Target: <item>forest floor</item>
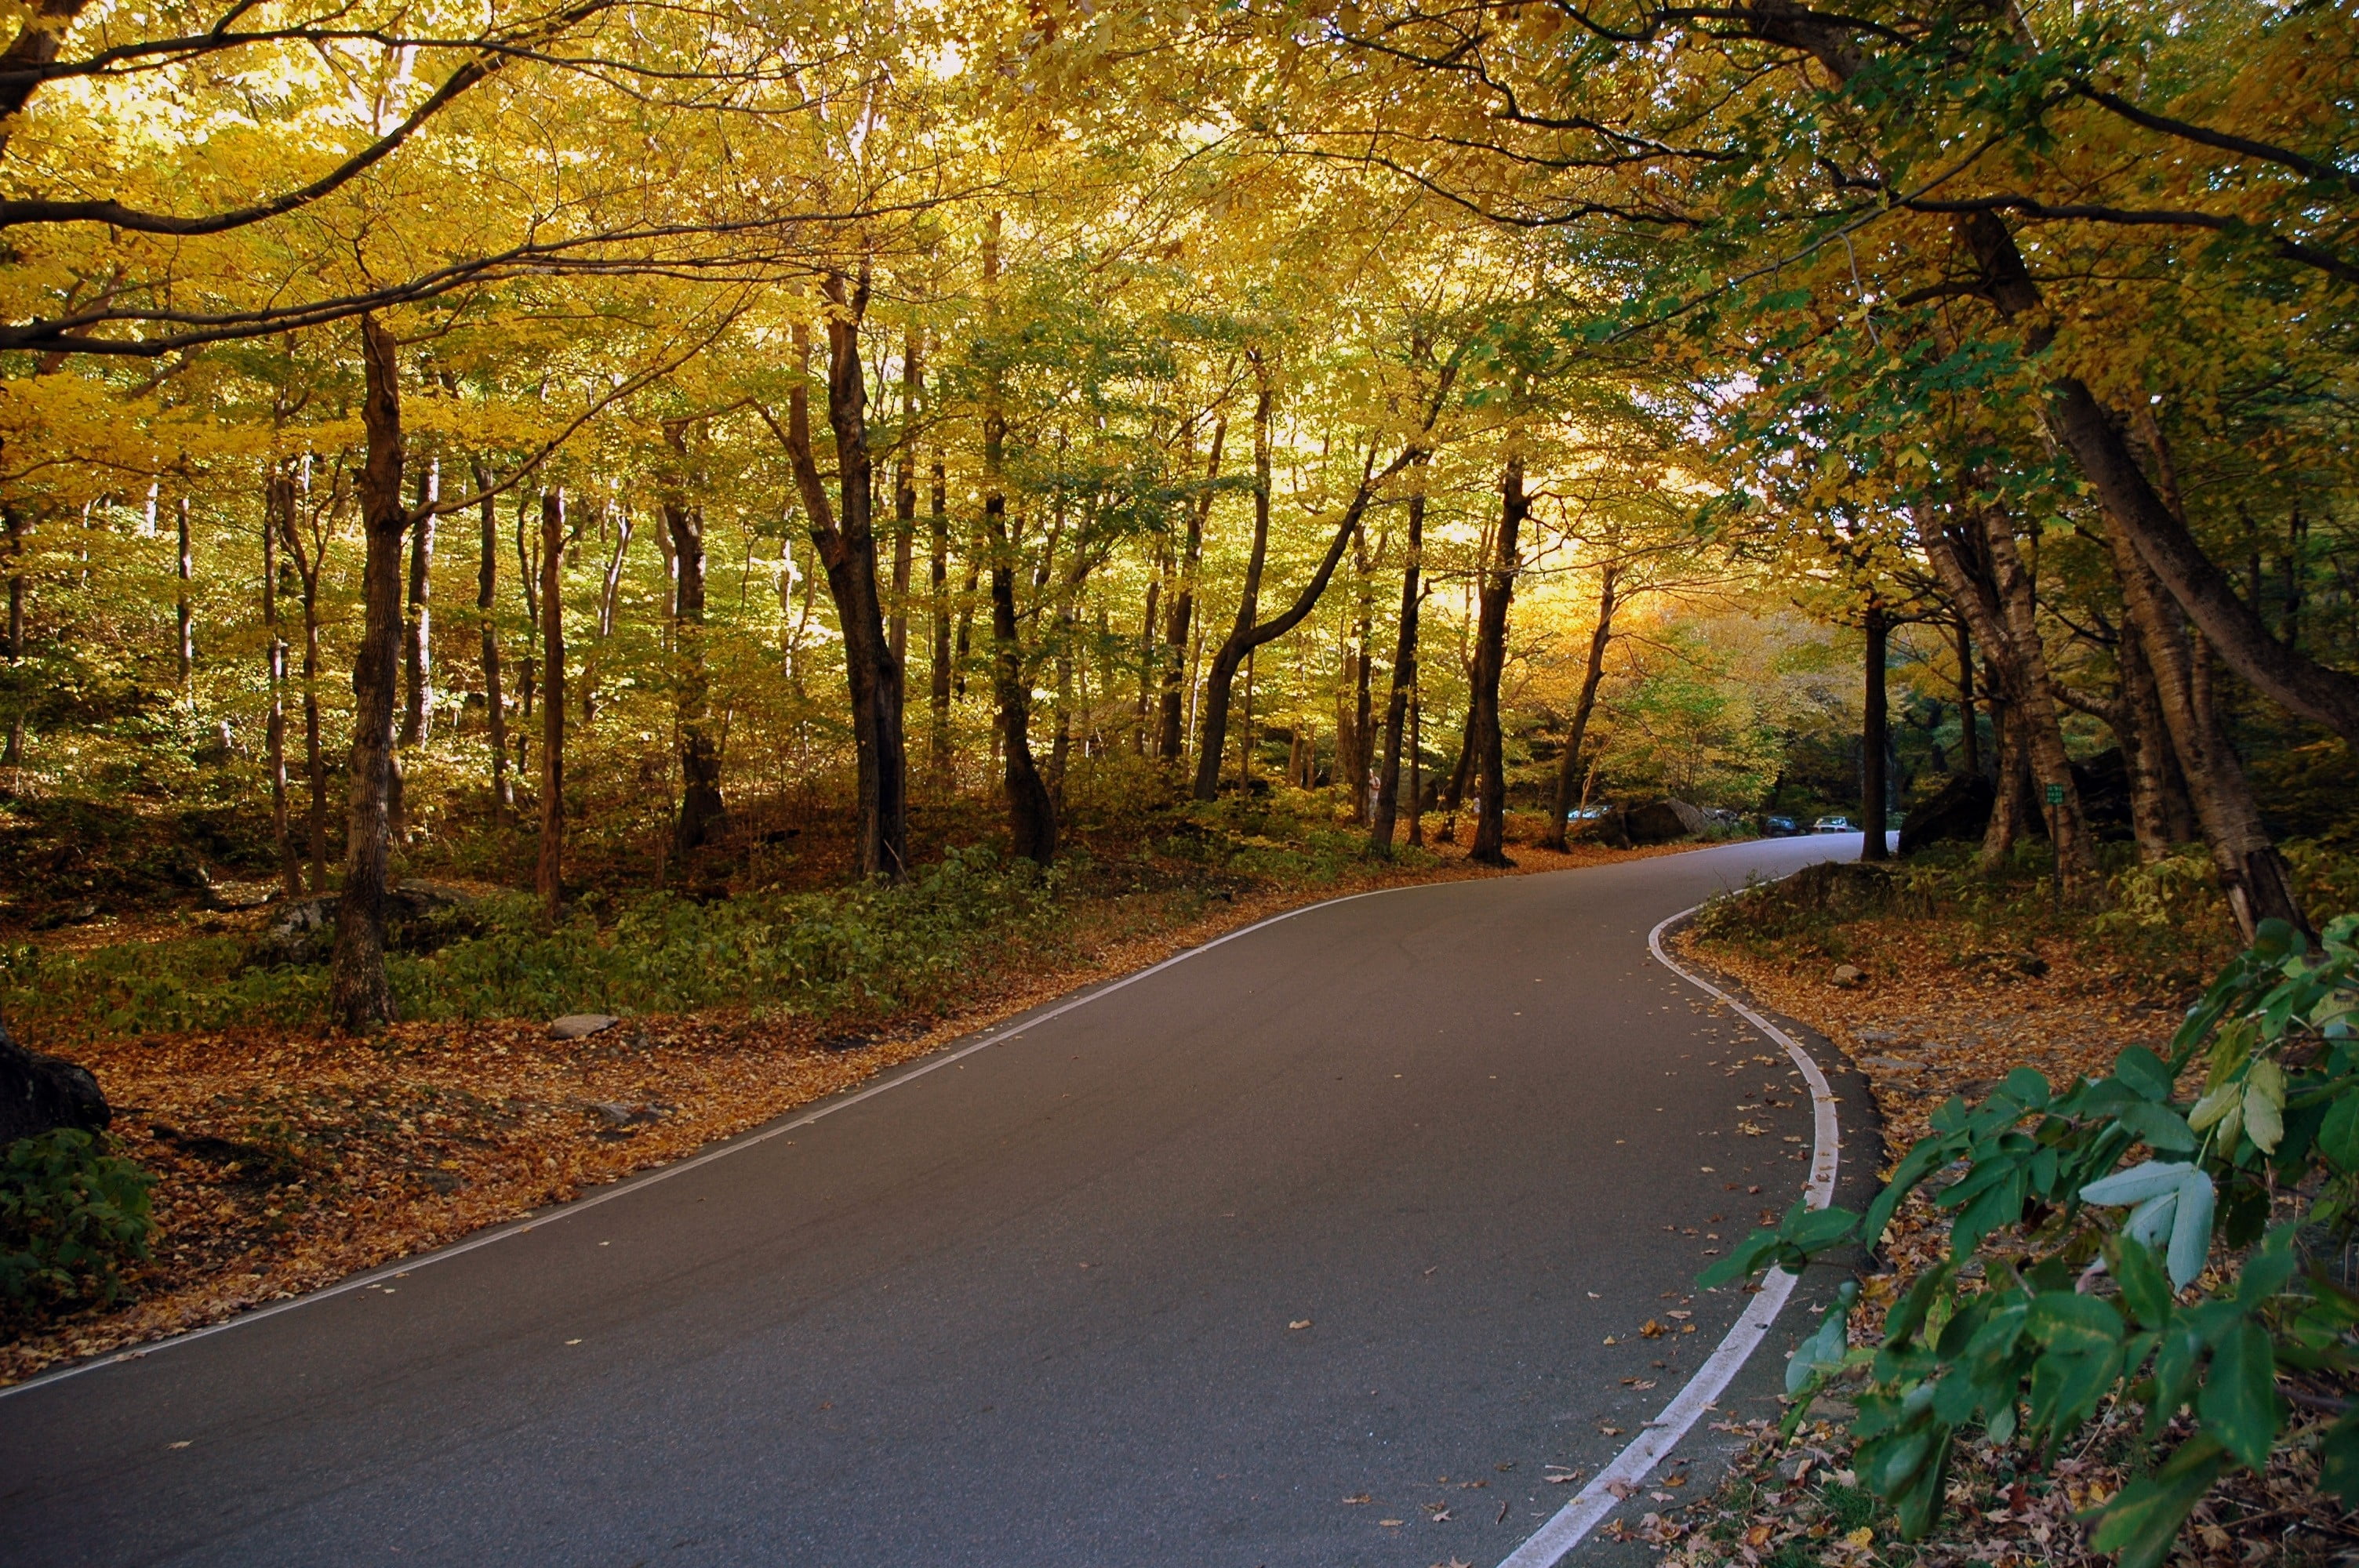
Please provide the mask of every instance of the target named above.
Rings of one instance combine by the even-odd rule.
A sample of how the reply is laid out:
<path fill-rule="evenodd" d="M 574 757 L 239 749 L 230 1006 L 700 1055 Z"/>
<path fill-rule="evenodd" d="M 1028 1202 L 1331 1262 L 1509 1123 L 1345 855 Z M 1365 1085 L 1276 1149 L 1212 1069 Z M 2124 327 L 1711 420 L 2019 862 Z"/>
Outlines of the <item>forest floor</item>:
<path fill-rule="evenodd" d="M 2008 921 L 1921 912 L 1747 925 L 1742 898 L 1702 934 L 1690 927 L 1673 945 L 1698 966 L 1734 979 L 1760 1005 L 1816 1029 L 1861 1067 L 1875 1095 L 1888 1166 L 1928 1131 L 1929 1116 L 1952 1094 L 1978 1098 L 2016 1065 L 2031 1065 L 2060 1087 L 2080 1076 L 2103 1076 L 2120 1050 L 2137 1044 L 2160 1052 L 2201 988 L 2189 971 L 2095 937 L 2069 914 Z M 2044 1464 L 2016 1447 L 1962 1441 L 1952 1458 L 1943 1519 L 1928 1540 L 1902 1542 L 1890 1509 L 1865 1489 L 1851 1467 L 1846 1401 L 1821 1396 L 1789 1439 L 1767 1421 L 1741 1428 L 1752 1437 L 1723 1489 L 1683 1508 L 1607 1529 L 1662 1549 L 1666 1568 L 1737 1563 L 1781 1568 L 1918 1564 L 1924 1568 L 2093 1568 L 2111 1560 L 2091 1552 L 2075 1515 L 2111 1498 L 2128 1480 L 2143 1411 L 2118 1405 L 2105 1412 L 2080 1446 Z M 2318 1499 L 2315 1459 L 2293 1443 L 2267 1476 L 2234 1473 L 2198 1507 L 2173 1564 L 2348 1563 L 2359 1542 L 2359 1519 Z M 1948 1223 L 1921 1195 L 1908 1200 L 1886 1237 L 1882 1267 L 1864 1280 L 1854 1344 L 1919 1270 L 1947 1252 Z"/>
<path fill-rule="evenodd" d="M 114 1105 L 117 1150 L 156 1174 L 152 1259 L 127 1271 L 123 1300 L 44 1323 L 0 1346 L 0 1384 L 207 1324 L 452 1241 L 753 1128 L 1074 989 L 1117 977 L 1287 909 L 1388 885 L 1542 871 L 1672 852 L 1687 845 L 1617 851 L 1578 845 L 1567 855 L 1511 842 L 1516 869 L 1505 873 L 1469 864 L 1461 849 L 1439 845 L 1417 862 L 1190 877 L 1183 868 L 1144 892 L 1113 880 L 1060 893 L 1050 930 L 879 1011 L 726 1008 L 631 1018 L 582 1041 L 552 1041 L 542 1019 L 401 1023 L 367 1037 L 277 1024 L 92 1037 L 50 1047 L 92 1069 Z M 181 927 L 163 919 L 111 925 L 105 941 L 164 938 Z M 50 934 L 59 951 L 89 946 L 87 928 Z"/>

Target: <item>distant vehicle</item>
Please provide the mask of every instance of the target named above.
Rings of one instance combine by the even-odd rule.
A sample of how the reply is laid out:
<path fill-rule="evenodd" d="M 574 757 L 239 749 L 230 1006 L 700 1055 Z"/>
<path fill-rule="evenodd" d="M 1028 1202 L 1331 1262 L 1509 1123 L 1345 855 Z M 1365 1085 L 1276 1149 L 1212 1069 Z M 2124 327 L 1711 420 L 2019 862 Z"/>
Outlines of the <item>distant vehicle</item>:
<path fill-rule="evenodd" d="M 1764 818 L 1763 832 L 1766 837 L 1777 838 L 1799 835 L 1802 831 L 1794 817 L 1774 814 Z"/>
<path fill-rule="evenodd" d="M 1835 834 L 1854 832 L 1858 830 L 1847 816 L 1832 815 L 1820 817 L 1813 824 L 1811 831 L 1817 834 Z"/>
<path fill-rule="evenodd" d="M 1593 820 L 1601 818 L 1606 814 L 1607 808 L 1603 806 L 1578 807 L 1567 812 L 1568 822 Z"/>

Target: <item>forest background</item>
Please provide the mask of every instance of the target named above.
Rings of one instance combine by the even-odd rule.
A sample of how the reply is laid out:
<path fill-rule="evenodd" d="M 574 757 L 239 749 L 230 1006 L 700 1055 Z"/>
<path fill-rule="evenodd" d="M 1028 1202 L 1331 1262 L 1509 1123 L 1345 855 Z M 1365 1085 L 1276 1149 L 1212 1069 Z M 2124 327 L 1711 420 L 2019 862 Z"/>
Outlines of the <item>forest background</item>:
<path fill-rule="evenodd" d="M 38 4 L 15 5 L 0 62 L 0 565 L 9 594 L 0 702 L 0 1011 L 33 1043 L 104 1047 L 162 1070 L 202 1034 L 215 1054 L 400 1022 L 733 1010 L 874 1023 L 1001 967 L 1047 973 L 1079 902 L 1185 891 L 1185 911 L 1277 884 L 1430 870 L 1440 839 L 1480 866 L 1627 833 L 1631 806 L 1673 796 L 1712 834 L 1841 812 L 1870 835 L 1914 807 L 1959 879 L 2044 884 L 2078 939 L 2120 942 L 2168 989 L 2273 919 L 2310 931 L 2351 904 L 2359 728 L 2351 383 L 2359 53 L 2349 4 L 1808 5 L 872 4 Z M 250 1253 L 334 1162 L 240 1088 L 229 1169 L 261 1170 Z M 598 1102 L 634 1137 L 660 1108 Z"/>

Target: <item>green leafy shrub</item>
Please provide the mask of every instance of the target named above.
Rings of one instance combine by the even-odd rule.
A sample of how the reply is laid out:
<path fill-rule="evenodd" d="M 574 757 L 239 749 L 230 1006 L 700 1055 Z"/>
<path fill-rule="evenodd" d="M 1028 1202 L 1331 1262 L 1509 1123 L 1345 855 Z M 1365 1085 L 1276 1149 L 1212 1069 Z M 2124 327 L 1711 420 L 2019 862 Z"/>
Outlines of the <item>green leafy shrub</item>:
<path fill-rule="evenodd" d="M 1919 1275 L 1887 1313 L 1877 1346 L 1848 1349 L 1837 1335 L 1798 1354 L 1788 1390 L 1804 1398 L 1833 1380 L 1858 1381 L 1855 1471 L 1892 1505 L 1912 1540 L 1930 1530 L 1943 1504 L 1947 1457 L 1960 1430 L 2055 1453 L 2117 1396 L 2144 1405 L 2148 1451 L 2189 1411 L 2193 1430 L 2167 1453 L 2150 1452 L 2136 1480 L 2089 1516 L 2095 1545 L 2133 1568 L 2158 1565 L 2212 1481 L 2232 1465 L 2262 1470 L 2287 1438 L 2281 1374 L 2349 1390 L 2358 1368 L 2359 1296 L 2337 1269 L 2359 1195 L 2359 914 L 2329 924 L 2319 948 L 2274 922 L 2226 968 L 2175 1034 L 2168 1061 L 2139 1046 L 2121 1052 L 2109 1076 L 2057 1092 L 2038 1072 L 2018 1067 L 1982 1103 L 1949 1100 L 1864 1214 L 1796 1206 L 1776 1228 L 1759 1230 L 1701 1278 L 1712 1286 L 1777 1266 L 1798 1271 L 1813 1256 L 1851 1243 L 1875 1248 L 1902 1201 L 1922 1187 L 1950 1217 L 1950 1258 Z M 2359 1408 L 2333 1395 L 2312 1398 L 2342 1414 L 2319 1438 L 2320 1487 L 2347 1505 L 2359 1504 Z M 2200 1068 L 2201 1088 L 2178 1098 L 2180 1077 Z"/>
<path fill-rule="evenodd" d="M 14 1141 L 0 1152 L 0 1291 L 6 1316 L 24 1317 L 92 1303 L 111 1303 L 121 1291 L 120 1268 L 127 1262 L 147 1258 L 151 1229 L 148 1191 L 155 1178 L 131 1162 L 107 1154 L 100 1139 L 77 1129 L 60 1129 Z"/>

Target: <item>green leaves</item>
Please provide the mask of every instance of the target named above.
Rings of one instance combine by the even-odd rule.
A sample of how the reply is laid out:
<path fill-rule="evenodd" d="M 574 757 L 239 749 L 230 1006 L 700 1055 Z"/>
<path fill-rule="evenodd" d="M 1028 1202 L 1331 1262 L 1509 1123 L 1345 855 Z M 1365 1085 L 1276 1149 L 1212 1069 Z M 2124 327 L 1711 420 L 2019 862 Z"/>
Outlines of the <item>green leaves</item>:
<path fill-rule="evenodd" d="M 2147 1162 L 2086 1184 L 2079 1194 L 2084 1201 L 2103 1206 L 2136 1205 L 2124 1227 L 2124 1233 L 2139 1245 L 2167 1245 L 2169 1275 L 2174 1289 L 2182 1289 L 2201 1273 L 2208 1255 L 2216 1201 L 2214 1184 L 2199 1169 L 2184 1162 Z"/>
<path fill-rule="evenodd" d="M 2212 1364 L 2196 1405 L 2206 1431 L 2240 1462 L 2256 1470 L 2264 1467 L 2284 1415 L 2274 1389 L 2275 1359 L 2269 1335 L 2259 1324 L 2245 1319 L 2229 1330 L 2214 1347 Z"/>
<path fill-rule="evenodd" d="M 2207 1433 L 2200 1433 L 2181 1445 L 2156 1474 L 2134 1481 L 2093 1517 L 2099 1525 L 2091 1541 L 2097 1550 L 2119 1554 L 2120 1568 L 2159 1568 L 2186 1518 L 2226 1465 L 2229 1456 L 2220 1444 Z"/>
<path fill-rule="evenodd" d="M 13 1309 L 112 1302 L 119 1291 L 121 1264 L 147 1256 L 151 1227 L 149 1193 L 154 1178 L 135 1164 L 106 1153 L 103 1141 L 78 1129 L 60 1129 L 9 1143 L 0 1153 L 0 1293 Z"/>

